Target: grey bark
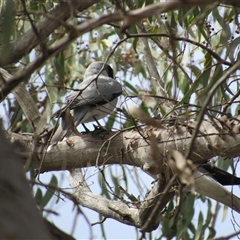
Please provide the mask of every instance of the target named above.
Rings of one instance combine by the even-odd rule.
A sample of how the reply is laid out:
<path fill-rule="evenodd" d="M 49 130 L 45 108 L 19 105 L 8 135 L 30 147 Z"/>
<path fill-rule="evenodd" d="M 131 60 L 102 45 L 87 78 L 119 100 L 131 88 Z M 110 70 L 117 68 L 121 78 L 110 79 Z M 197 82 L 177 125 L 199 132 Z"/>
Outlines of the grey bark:
<path fill-rule="evenodd" d="M 7 141 L 2 130 L 0 130 L 0 150 L 1 154 L 0 163 L 0 216 L 1 214 L 0 223 L 0 239 L 49 239 L 51 238 L 44 223 L 43 219 L 42 219 L 31 194 L 31 190 L 27 181 L 24 175 L 23 166 L 19 160 L 19 159 L 14 153 L 12 147 Z"/>

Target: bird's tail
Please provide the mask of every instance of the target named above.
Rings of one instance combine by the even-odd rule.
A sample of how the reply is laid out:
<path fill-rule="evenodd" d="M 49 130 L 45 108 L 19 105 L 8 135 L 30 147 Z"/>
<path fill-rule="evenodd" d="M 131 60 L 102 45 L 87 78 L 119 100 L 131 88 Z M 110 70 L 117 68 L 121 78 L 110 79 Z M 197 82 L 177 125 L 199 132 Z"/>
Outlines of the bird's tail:
<path fill-rule="evenodd" d="M 194 175 L 195 181 L 195 191 L 201 194 L 211 198 L 231 208 L 237 212 L 240 213 L 240 198 L 239 198 L 235 195 L 226 189 L 226 188 L 216 181 L 211 177 L 199 171 L 195 171 Z"/>
<path fill-rule="evenodd" d="M 64 137 L 67 137 L 71 135 L 72 131 L 72 129 L 75 129 L 74 121 L 69 109 L 67 108 L 61 115 L 62 120 L 57 129 L 53 135 L 50 141 L 50 145 L 54 145 L 60 141 L 63 140 Z"/>

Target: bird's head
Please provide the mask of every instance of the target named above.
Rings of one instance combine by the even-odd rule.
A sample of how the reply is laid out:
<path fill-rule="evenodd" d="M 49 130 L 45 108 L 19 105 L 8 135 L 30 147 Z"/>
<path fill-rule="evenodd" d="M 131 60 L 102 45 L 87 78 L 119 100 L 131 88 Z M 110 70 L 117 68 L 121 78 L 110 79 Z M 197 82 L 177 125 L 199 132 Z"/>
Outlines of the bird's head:
<path fill-rule="evenodd" d="M 103 62 L 99 62 L 97 61 L 92 63 L 91 63 L 86 70 L 84 77 L 84 79 L 85 79 L 94 75 L 96 75 L 101 71 L 100 75 L 102 75 L 112 78 L 114 78 L 113 74 L 113 70 L 110 65 L 107 64 Z"/>

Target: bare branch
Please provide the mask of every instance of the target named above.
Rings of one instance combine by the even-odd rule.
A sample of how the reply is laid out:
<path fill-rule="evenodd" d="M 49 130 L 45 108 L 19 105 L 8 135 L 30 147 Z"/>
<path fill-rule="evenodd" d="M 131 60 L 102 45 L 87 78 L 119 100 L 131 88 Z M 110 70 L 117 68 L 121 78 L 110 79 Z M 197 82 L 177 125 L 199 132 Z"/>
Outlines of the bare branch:
<path fill-rule="evenodd" d="M 198 121 L 195 127 L 195 130 L 193 134 L 191 144 L 190 144 L 187 152 L 186 153 L 186 158 L 188 159 L 190 156 L 193 149 L 194 142 L 198 134 L 198 130 L 199 130 L 202 123 L 202 121 L 204 117 L 205 111 L 211 99 L 216 91 L 220 85 L 228 79 L 231 74 L 240 68 L 240 60 L 233 65 L 233 66 L 229 68 L 223 76 L 219 79 L 218 79 L 211 89 L 205 100 L 203 105 L 198 116 Z"/>
<path fill-rule="evenodd" d="M 155 230 L 158 226 L 160 222 L 161 212 L 166 206 L 169 201 L 170 200 L 171 200 L 174 195 L 174 191 L 169 191 L 173 184 L 176 178 L 174 175 L 167 185 L 166 180 L 163 176 L 159 175 L 158 179 L 155 185 L 147 196 L 146 198 L 141 205 L 139 214 L 141 223 L 142 223 L 142 230 L 145 232 L 149 232 Z"/>
<path fill-rule="evenodd" d="M 48 54 L 43 54 L 39 57 L 32 63 L 28 66 L 16 73 L 16 75 L 7 82 L 0 90 L 1 95 L 0 100 L 1 102 L 12 90 L 15 87 L 22 81 L 27 78 L 48 59 L 55 55 L 67 47 L 71 42 L 75 40 L 78 36 L 90 31 L 104 24 L 119 21 L 123 21 L 122 29 L 123 31 L 128 27 L 135 23 L 141 19 L 147 17 L 160 13 L 172 10 L 176 8 L 180 8 L 179 9 L 191 6 L 195 6 L 207 4 L 205 1 L 201 2 L 193 0 L 185 1 L 184 2 L 180 1 L 172 1 L 152 4 L 144 8 L 142 8 L 123 13 L 120 11 L 112 14 L 104 15 L 96 19 L 92 19 L 83 23 L 74 29 L 76 31 L 71 31 L 68 36 L 64 37 L 48 49 Z M 0 66 L 3 65 L 0 57 Z M 38 25 L 36 25 L 36 29 L 38 29 Z M 29 52 L 26 50 L 25 54 Z M 4 63 L 9 62 L 8 60 Z"/>
<path fill-rule="evenodd" d="M 14 89 L 13 93 L 22 109 L 27 118 L 32 125 L 34 131 L 38 136 L 46 129 L 50 127 L 46 124 L 46 118 L 42 115 L 41 115 L 36 106 L 31 96 L 24 86 L 20 84 Z M 0 68 L 0 73 L 3 77 L 5 81 L 7 81 L 13 76 L 10 74 L 5 70 L 1 68 Z"/>
<path fill-rule="evenodd" d="M 104 197 L 92 193 L 87 185 L 83 176 L 80 170 L 75 170 L 71 172 L 70 183 L 74 190 L 74 195 L 81 205 L 89 208 L 102 214 L 106 217 L 113 218 L 121 222 L 129 225 L 133 225 L 137 227 L 140 227 L 138 220 L 138 209 L 131 204 L 128 204 L 118 201 L 109 200 Z"/>
<path fill-rule="evenodd" d="M 146 143 L 145 138 L 149 143 L 148 129 L 140 134 L 138 131 L 121 132 L 118 134 L 111 132 L 103 137 L 96 134 L 86 134 L 81 137 L 75 136 L 69 138 L 73 144 L 70 146 L 67 141 L 59 142 L 56 146 L 52 147 L 50 151 L 46 152 L 45 146 L 38 146 L 35 152 L 31 163 L 31 167 L 38 169 L 40 161 L 44 156 L 44 160 L 40 171 L 47 171 L 78 168 L 92 166 L 110 164 L 127 164 L 142 167 L 146 163 L 152 162 L 152 146 Z M 190 157 L 194 164 L 200 164 L 215 156 L 232 157 L 240 156 L 240 137 L 239 130 L 240 126 L 238 117 L 234 118 L 208 121 L 206 120 L 202 121 L 197 137 L 194 142 L 194 147 Z M 184 154 L 188 151 L 188 147 L 192 139 L 192 132 L 194 132 L 196 123 L 186 123 L 186 126 L 169 126 L 159 129 L 155 128 L 152 132 L 155 137 L 159 153 L 159 162 L 164 162 L 166 157 L 166 153 L 175 149 Z M 22 136 L 18 134 L 9 133 L 9 137 L 11 142 L 16 144 L 18 153 L 22 158 L 25 161 L 32 152 L 33 147 L 32 136 Z M 163 166 L 158 166 L 154 174 L 163 172 Z M 145 139 L 141 138 L 144 134 Z M 109 144 L 105 145 L 106 141 Z"/>
<path fill-rule="evenodd" d="M 5 50 L 0 48 L 0 66 L 4 66 L 8 64 L 17 62 L 19 60 L 24 56 L 30 52 L 33 48 L 40 44 L 39 40 L 42 41 L 43 41 L 57 28 L 61 25 L 61 21 L 65 21 L 71 16 L 73 9 L 74 11 L 78 10 L 80 12 L 101 0 L 90 0 L 86 1 L 73 0 L 69 1 L 60 1 L 60 4 L 58 5 L 52 10 L 47 14 L 52 16 L 52 18 L 45 17 L 45 18 L 36 24 L 35 28 L 38 34 L 38 37 L 32 29 L 26 32 L 21 38 L 10 45 L 10 49 L 7 56 L 6 56 L 1 53 Z"/>

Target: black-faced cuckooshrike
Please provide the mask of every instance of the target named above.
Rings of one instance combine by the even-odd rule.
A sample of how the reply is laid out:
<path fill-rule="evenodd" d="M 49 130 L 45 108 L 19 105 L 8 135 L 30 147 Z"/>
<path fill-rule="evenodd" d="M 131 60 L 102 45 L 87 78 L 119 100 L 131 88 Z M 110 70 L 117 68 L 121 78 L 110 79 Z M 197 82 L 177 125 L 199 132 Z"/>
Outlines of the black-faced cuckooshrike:
<path fill-rule="evenodd" d="M 58 111 L 56 115 L 60 116 L 62 119 L 61 123 L 52 137 L 50 144 L 52 145 L 60 141 L 65 137 L 67 137 L 71 135 L 73 129 L 70 124 L 66 120 L 66 113 L 69 109 L 73 117 L 73 123 L 76 128 L 79 125 L 101 119 L 105 117 L 111 113 L 116 106 L 118 99 L 122 92 L 122 85 L 114 79 L 113 72 L 112 68 L 107 64 L 98 61 L 90 64 L 86 70 L 83 81 L 76 88 L 76 90 L 72 90 L 68 96 L 66 97 L 65 106 Z"/>

